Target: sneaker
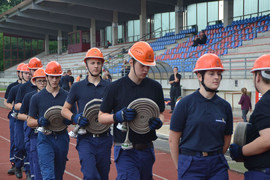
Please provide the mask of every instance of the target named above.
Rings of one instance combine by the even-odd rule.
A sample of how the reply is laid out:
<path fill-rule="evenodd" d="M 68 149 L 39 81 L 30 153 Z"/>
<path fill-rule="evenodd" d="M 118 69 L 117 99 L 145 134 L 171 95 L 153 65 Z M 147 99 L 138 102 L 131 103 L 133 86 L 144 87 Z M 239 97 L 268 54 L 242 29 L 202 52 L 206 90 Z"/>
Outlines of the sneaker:
<path fill-rule="evenodd" d="M 15 174 L 18 179 L 21 179 L 22 177 L 22 172 L 21 168 L 17 168 L 16 166 L 15 170 Z"/>
<path fill-rule="evenodd" d="M 12 166 L 8 171 L 9 176 L 10 175 L 14 175 L 15 173 L 15 165 L 13 163 Z"/>

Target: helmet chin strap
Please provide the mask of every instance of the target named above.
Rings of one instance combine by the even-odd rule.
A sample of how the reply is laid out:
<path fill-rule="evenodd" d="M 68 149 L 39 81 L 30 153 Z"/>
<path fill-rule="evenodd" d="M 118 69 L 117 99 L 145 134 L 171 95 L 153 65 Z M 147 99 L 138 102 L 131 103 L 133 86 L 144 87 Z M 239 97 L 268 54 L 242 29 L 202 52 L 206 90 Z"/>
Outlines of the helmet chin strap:
<path fill-rule="evenodd" d="M 22 79 L 19 74 L 21 72 L 17 73 L 18 79 L 21 80 L 22 80 Z"/>
<path fill-rule="evenodd" d="M 216 93 L 220 91 L 209 88 L 205 85 L 204 80 L 205 71 L 199 73 L 202 75 L 202 79 L 201 83 L 206 91 L 208 92 L 212 92 Z"/>
<path fill-rule="evenodd" d="M 23 81 L 27 82 L 24 77 L 23 72 L 22 74 L 22 79 L 20 80 L 25 80 Z"/>
<path fill-rule="evenodd" d="M 48 75 L 46 75 L 47 79 L 47 81 L 50 87 L 52 87 L 48 77 Z"/>
<path fill-rule="evenodd" d="M 88 65 L 86 65 L 89 73 L 92 77 L 99 77 L 102 71 L 102 69 L 99 74 L 95 75 L 91 73 L 88 67 Z"/>

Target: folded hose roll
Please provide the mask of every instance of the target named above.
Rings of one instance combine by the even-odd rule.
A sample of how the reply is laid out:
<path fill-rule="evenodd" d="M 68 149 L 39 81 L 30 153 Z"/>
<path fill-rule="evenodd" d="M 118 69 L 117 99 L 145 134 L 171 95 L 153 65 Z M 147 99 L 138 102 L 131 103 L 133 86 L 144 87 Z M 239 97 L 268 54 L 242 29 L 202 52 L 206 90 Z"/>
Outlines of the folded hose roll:
<path fill-rule="evenodd" d="M 134 120 L 129 122 L 129 127 L 135 132 L 139 134 L 145 134 L 149 132 L 150 131 L 149 124 L 149 119 L 153 117 L 159 117 L 160 111 L 158 105 L 152 100 L 148 98 L 140 98 L 133 101 L 129 104 L 127 108 L 134 109 L 136 110 L 137 114 Z"/>
<path fill-rule="evenodd" d="M 100 134 L 106 132 L 110 127 L 110 125 L 106 124 L 102 124 L 98 122 L 98 115 L 102 101 L 101 99 L 93 99 L 86 104 L 83 112 L 83 116 L 88 119 L 89 123 L 85 128 L 89 133 L 96 134 Z"/>
<path fill-rule="evenodd" d="M 238 123 L 237 123 L 234 133 L 233 143 L 236 144 L 240 146 L 244 146 L 246 143 L 246 137 L 248 132 L 251 127 L 251 124 L 247 122 L 240 122 Z"/>
<path fill-rule="evenodd" d="M 61 114 L 62 106 L 53 106 L 46 110 L 45 114 L 44 112 L 44 117 L 49 121 L 49 125 L 47 126 L 46 127 L 47 130 L 50 130 L 54 132 L 58 132 L 62 131 L 67 128 L 67 124 L 66 126 L 63 121 L 64 119 L 64 118 Z"/>

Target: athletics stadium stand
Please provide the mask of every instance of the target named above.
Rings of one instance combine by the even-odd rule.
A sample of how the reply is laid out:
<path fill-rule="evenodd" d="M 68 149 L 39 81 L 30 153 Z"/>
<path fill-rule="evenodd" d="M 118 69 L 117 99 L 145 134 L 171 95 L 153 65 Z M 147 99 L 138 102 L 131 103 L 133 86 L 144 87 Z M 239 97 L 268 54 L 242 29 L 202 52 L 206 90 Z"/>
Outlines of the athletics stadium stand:
<path fill-rule="evenodd" d="M 162 54 L 155 57 L 157 61 L 162 61 L 167 63 L 173 67 L 178 67 L 181 72 L 191 72 L 193 69 L 196 62 L 197 58 L 206 53 L 214 53 L 220 56 L 226 57 L 225 55 L 230 55 L 242 53 L 247 53 L 251 51 L 241 48 L 244 45 L 253 47 L 253 45 L 249 43 L 244 43 L 254 39 L 256 39 L 259 33 L 262 33 L 270 30 L 270 15 L 266 16 L 262 16 L 250 18 L 242 20 L 233 21 L 232 25 L 228 26 L 224 28 L 223 24 L 211 25 L 206 27 L 205 31 L 208 39 L 206 44 L 193 47 L 192 46 L 195 36 L 190 37 L 185 41 L 176 45 L 174 48 L 168 49 Z M 256 49 L 257 41 L 255 41 L 254 48 L 251 49 L 270 52 L 269 46 L 270 44 L 266 42 L 264 48 L 258 48 Z"/>
<path fill-rule="evenodd" d="M 177 66 L 182 74 L 186 73 L 190 75 L 193 68 L 198 57 L 206 53 L 214 53 L 220 56 L 226 69 L 230 69 L 233 71 L 229 74 L 223 73 L 229 77 L 238 75 L 246 77 L 250 74 L 243 74 L 246 70 L 251 68 L 255 58 L 265 53 L 270 53 L 270 36 L 269 32 L 270 28 L 270 16 L 268 15 L 233 21 L 231 25 L 223 28 L 223 24 L 210 25 L 205 28 L 207 37 L 207 44 L 192 47 L 195 36 L 186 37 L 189 34 L 194 33 L 194 29 L 182 30 L 178 35 L 173 32 L 167 33 L 162 37 L 148 43 L 155 49 L 156 60 L 167 63 L 172 67 Z M 85 56 L 85 52 L 70 54 L 65 53 L 61 55 L 53 55 L 45 56 L 41 54 L 38 56 L 45 66 L 49 61 L 56 60 L 61 64 L 64 70 L 71 69 L 74 76 L 81 74 L 86 74 L 85 68 L 82 60 Z M 113 74 L 119 75 L 122 67 L 122 63 L 124 59 L 127 59 L 127 54 L 120 54 L 124 47 L 127 51 L 132 44 L 133 43 L 128 43 L 128 44 L 112 46 L 106 49 L 101 48 L 106 60 L 105 67 Z M 15 66 L 5 71 L 4 78 L 15 78 Z M 248 60 L 244 58 L 249 57 Z M 254 58 L 249 58 L 253 56 Z M 28 62 L 29 60 L 24 61 Z"/>

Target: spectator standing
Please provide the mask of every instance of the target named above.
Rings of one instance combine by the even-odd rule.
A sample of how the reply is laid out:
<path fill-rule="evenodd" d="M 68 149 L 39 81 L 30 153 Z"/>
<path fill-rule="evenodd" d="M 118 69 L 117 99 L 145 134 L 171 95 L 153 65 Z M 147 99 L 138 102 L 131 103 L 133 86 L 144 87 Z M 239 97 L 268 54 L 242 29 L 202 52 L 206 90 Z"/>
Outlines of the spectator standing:
<path fill-rule="evenodd" d="M 170 77 L 169 82 L 171 85 L 170 91 L 171 105 L 171 112 L 169 113 L 172 113 L 174 109 L 176 101 L 176 100 L 180 95 L 181 97 L 181 87 L 180 83 L 181 79 L 181 75 L 178 72 L 178 67 L 174 67 L 173 72 L 174 72 Z"/>
<path fill-rule="evenodd" d="M 197 179 L 228 180 L 228 165 L 224 155 L 230 144 L 233 127 L 233 123 L 232 112 L 230 104 L 216 94 L 221 81 L 224 68 L 219 57 L 214 54 L 205 54 L 198 59 L 193 72 L 195 72 L 200 83 L 200 88 L 196 91 L 180 100 L 177 105 L 173 113 L 171 120 L 169 138 L 169 142 L 173 161 L 178 171 L 178 179 Z"/>
<path fill-rule="evenodd" d="M 253 74 L 253 79 L 255 90 L 263 96 L 260 99 L 256 104 L 253 112 L 250 117 L 248 130 L 246 133 L 246 143 L 243 147 L 237 144 L 232 144 L 230 147 L 230 154 L 233 160 L 243 160 L 245 168 L 249 170 L 244 174 L 246 180 L 266 180 L 270 179 L 270 143 L 269 139 L 270 133 L 270 113 L 269 109 L 270 105 L 270 54 L 266 54 L 268 55 L 263 55 L 256 60 L 251 71 Z"/>
<path fill-rule="evenodd" d="M 246 122 L 247 122 L 247 118 L 246 116 L 248 112 L 248 111 L 252 111 L 251 101 L 249 96 L 247 94 L 247 90 L 246 88 L 242 88 L 241 90 L 242 94 L 240 101 L 237 103 L 241 105 L 242 115 L 243 121 Z"/>
<path fill-rule="evenodd" d="M 74 77 L 70 75 L 72 75 L 72 74 L 71 70 L 67 70 L 67 71 L 66 75 L 62 78 L 61 77 L 62 81 L 62 87 L 64 90 L 69 91 L 74 81 Z"/>
<path fill-rule="evenodd" d="M 103 79 L 109 82 L 112 82 L 112 78 L 110 74 L 109 70 L 105 70 L 103 77 Z"/>

